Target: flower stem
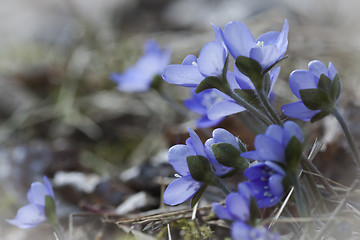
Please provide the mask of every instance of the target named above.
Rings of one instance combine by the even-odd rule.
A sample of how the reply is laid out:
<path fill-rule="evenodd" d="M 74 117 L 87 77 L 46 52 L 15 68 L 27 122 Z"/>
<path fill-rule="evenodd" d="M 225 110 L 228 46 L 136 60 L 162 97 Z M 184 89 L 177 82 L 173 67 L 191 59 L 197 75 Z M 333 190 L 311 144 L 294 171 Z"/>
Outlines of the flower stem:
<path fill-rule="evenodd" d="M 257 91 L 257 92 L 260 98 L 260 100 L 264 106 L 265 108 L 268 112 L 270 116 L 276 124 L 282 127 L 283 127 L 283 124 L 280 118 L 274 109 L 269 101 L 269 99 L 266 95 L 264 91 L 264 90 Z"/>
<path fill-rule="evenodd" d="M 215 185 L 221 189 L 227 196 L 230 192 L 226 186 L 221 182 L 222 181 L 217 178 L 214 178 L 214 183 L 213 181 L 214 185 Z"/>
<path fill-rule="evenodd" d="M 231 97 L 237 103 L 245 108 L 266 125 L 268 126 L 272 124 L 273 124 L 271 120 L 269 120 L 267 116 L 266 116 L 253 106 L 244 100 L 236 94 L 229 88 L 225 93 Z"/>
<path fill-rule="evenodd" d="M 55 224 L 57 225 L 53 225 L 54 233 L 56 236 L 58 240 L 67 240 L 67 238 L 66 238 L 63 230 L 59 223 Z"/>
<path fill-rule="evenodd" d="M 337 107 L 336 106 L 334 110 L 332 113 L 335 117 L 341 126 L 348 143 L 352 152 L 354 159 L 354 160 L 358 167 L 360 166 L 360 155 L 355 145 L 354 141 L 347 124 L 345 120 L 339 111 Z"/>

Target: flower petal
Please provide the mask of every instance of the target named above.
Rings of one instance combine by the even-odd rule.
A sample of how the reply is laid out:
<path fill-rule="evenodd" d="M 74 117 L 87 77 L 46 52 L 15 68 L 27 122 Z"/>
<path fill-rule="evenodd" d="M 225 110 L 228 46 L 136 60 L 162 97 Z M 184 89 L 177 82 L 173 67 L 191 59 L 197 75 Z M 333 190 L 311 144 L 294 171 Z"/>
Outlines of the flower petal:
<path fill-rule="evenodd" d="M 195 194 L 200 188 L 202 184 L 196 181 L 190 176 L 188 175 L 189 176 L 184 176 L 171 182 L 167 188 L 166 189 L 163 196 L 164 203 L 173 206 L 184 202 L 188 200 L 194 196 Z"/>
<path fill-rule="evenodd" d="M 184 59 L 182 63 L 182 65 L 192 65 L 192 64 L 197 62 L 197 60 L 196 56 L 192 55 L 187 55 Z"/>
<path fill-rule="evenodd" d="M 253 160 L 262 160 L 260 156 L 257 151 L 249 151 L 241 153 L 240 157 L 241 155 L 241 157 Z"/>
<path fill-rule="evenodd" d="M 41 206 L 45 206 L 45 196 L 50 194 L 46 188 L 43 183 L 37 182 L 33 182 L 35 183 L 32 183 L 30 188 L 28 191 L 27 196 L 28 200 L 31 204 L 35 204 Z"/>
<path fill-rule="evenodd" d="M 283 138 L 283 143 L 286 147 L 292 137 L 295 136 L 302 144 L 303 142 L 303 137 L 302 132 L 300 128 L 295 122 L 291 121 L 286 121 L 284 125 Z"/>
<path fill-rule="evenodd" d="M 52 197 L 52 198 L 56 198 L 55 197 L 52 186 L 49 180 L 46 176 L 43 176 L 44 183 L 46 190 L 47 188 L 48 195 Z"/>
<path fill-rule="evenodd" d="M 338 75 L 338 72 L 332 62 L 329 62 L 328 76 L 332 81 L 336 75 L 337 73 Z"/>
<path fill-rule="evenodd" d="M 282 29 L 278 37 L 276 45 L 281 55 L 282 55 L 286 52 L 288 44 L 288 39 L 289 25 L 287 20 L 286 18 Z"/>
<path fill-rule="evenodd" d="M 314 74 L 317 77 L 315 78 L 320 78 L 321 74 L 326 74 L 324 75 L 328 76 L 328 71 L 327 67 L 320 61 L 318 60 L 314 60 L 310 62 L 309 61 L 308 67 L 310 72 Z"/>
<path fill-rule="evenodd" d="M 201 74 L 207 77 L 212 76 L 220 76 L 222 73 L 224 66 L 224 65 L 226 58 L 226 51 L 221 44 L 219 44 L 215 42 L 207 42 L 202 48 L 199 55 L 197 63 L 198 63 L 198 67 Z"/>
<path fill-rule="evenodd" d="M 282 182 L 284 176 L 277 174 L 273 174 L 269 179 L 269 186 L 272 193 L 277 196 L 282 196 L 284 192 L 284 188 Z"/>
<path fill-rule="evenodd" d="M 190 128 L 187 128 L 187 129 L 189 133 L 190 137 L 191 138 L 187 139 L 187 144 L 190 143 L 196 154 L 196 155 L 200 155 L 206 157 L 206 155 L 205 151 L 204 146 L 201 140 L 194 130 Z"/>
<path fill-rule="evenodd" d="M 231 54 L 235 59 L 239 56 L 244 56 L 249 57 L 251 48 L 255 47 L 256 45 L 255 40 L 253 36 L 248 28 L 244 23 L 235 21 L 237 22 L 231 22 L 226 25 L 223 32 L 221 32 L 222 34 L 223 40 L 226 46 Z"/>
<path fill-rule="evenodd" d="M 263 163 L 258 163 L 258 164 L 250 166 L 249 168 L 244 171 L 244 176 L 249 180 L 253 180 L 258 179 L 264 176 L 268 177 L 266 176 L 268 175 L 266 171 L 265 172 L 263 171 L 265 166 L 267 166 Z"/>
<path fill-rule="evenodd" d="M 266 69 L 267 68 L 278 60 L 281 56 L 281 55 L 276 45 L 265 45 L 267 46 L 260 47 L 256 47 L 250 50 L 250 58 L 251 58 L 257 61 L 262 67 L 262 69 Z"/>
<path fill-rule="evenodd" d="M 224 101 L 217 102 L 208 109 L 208 115 L 209 119 L 213 120 L 216 119 L 231 115 L 237 113 L 247 110 L 245 108 L 232 101 L 222 100 Z"/>
<path fill-rule="evenodd" d="M 295 95 L 297 98 L 301 99 L 299 92 L 299 90 L 304 89 L 306 89 L 317 88 L 318 80 L 313 73 L 303 70 L 295 70 L 290 74 L 289 79 L 289 85 L 292 91 Z"/>
<path fill-rule="evenodd" d="M 13 219 L 8 219 L 6 220 L 7 222 L 16 226 L 23 229 L 31 228 L 35 227 L 46 220 L 45 214 L 44 212 L 44 208 L 38 206 L 38 205 L 33 204 L 29 204 L 25 206 L 24 206 L 19 209 L 15 218 Z"/>
<path fill-rule="evenodd" d="M 319 110 L 311 110 L 307 108 L 306 107 L 303 103 L 302 101 L 297 101 L 299 102 L 296 102 L 284 105 L 281 108 L 282 113 L 287 116 L 293 118 L 301 119 L 304 121 L 310 121 L 313 116 L 319 112 L 321 111 Z"/>
<path fill-rule="evenodd" d="M 238 139 L 228 131 L 224 129 L 220 128 L 218 128 L 214 130 L 212 134 L 213 138 L 215 141 L 215 143 L 227 143 L 232 145 L 238 149 L 239 149 L 239 146 Z"/>
<path fill-rule="evenodd" d="M 186 158 L 189 156 L 196 155 L 196 154 L 192 147 L 186 145 L 180 144 L 173 146 L 169 149 L 168 154 L 168 156 L 169 162 L 177 172 L 181 175 L 186 175 L 190 174 L 189 168 L 188 167 Z"/>
<path fill-rule="evenodd" d="M 199 71 L 197 66 L 189 65 L 168 65 L 170 66 L 166 67 L 164 71 L 162 76 L 165 81 L 169 83 L 174 84 L 180 85 L 186 87 L 196 87 L 204 78 L 204 77 Z"/>
<path fill-rule="evenodd" d="M 218 203 L 213 203 L 212 205 L 213 211 L 217 217 L 221 219 L 230 220 L 230 221 L 234 219 L 233 218 L 225 207 Z"/>
<path fill-rule="evenodd" d="M 283 129 L 278 125 L 270 125 L 266 130 L 265 135 L 266 135 L 273 138 L 279 142 L 281 143 L 283 138 Z"/>
<path fill-rule="evenodd" d="M 245 223 L 241 221 L 234 221 L 231 227 L 231 239 L 234 240 L 250 240 L 254 239 L 250 234 L 252 229 L 250 226 Z"/>
<path fill-rule="evenodd" d="M 248 220 L 250 214 L 249 209 L 249 202 L 245 199 L 239 193 L 235 193 L 233 192 L 228 194 L 225 200 L 226 207 L 231 215 L 237 220 L 245 221 Z"/>
<path fill-rule="evenodd" d="M 206 116 L 208 115 L 204 115 L 202 116 L 197 120 L 196 125 L 199 128 L 207 128 L 212 127 L 218 125 L 222 120 L 223 122 L 224 118 L 220 118 L 215 120 L 211 120 Z"/>
<path fill-rule="evenodd" d="M 270 161 L 283 162 L 285 161 L 284 150 L 285 152 L 284 146 L 273 138 L 266 135 L 257 135 L 255 139 L 254 144 L 255 148 L 261 159 L 258 160 Z"/>

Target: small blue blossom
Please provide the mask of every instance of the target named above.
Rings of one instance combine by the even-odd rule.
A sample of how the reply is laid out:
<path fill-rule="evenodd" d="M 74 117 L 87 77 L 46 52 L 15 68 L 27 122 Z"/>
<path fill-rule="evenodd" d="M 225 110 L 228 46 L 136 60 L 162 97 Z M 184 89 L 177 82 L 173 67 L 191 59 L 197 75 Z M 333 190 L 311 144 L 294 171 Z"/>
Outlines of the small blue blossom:
<path fill-rule="evenodd" d="M 212 149 L 212 145 L 214 144 L 221 143 L 226 143 L 230 144 L 240 151 L 239 142 L 239 140 L 229 132 L 227 130 L 220 128 L 218 128 L 213 131 L 212 135 L 213 137 L 209 139 L 205 142 L 205 151 L 209 159 L 211 164 L 214 168 L 214 171 L 215 175 L 220 177 L 232 170 L 233 170 L 233 168 L 224 166 L 217 161 Z"/>
<path fill-rule="evenodd" d="M 321 75 L 324 74 L 332 81 L 338 73 L 338 72 L 334 66 L 330 61 L 328 67 L 328 68 L 321 62 L 317 60 L 314 60 L 309 63 L 308 67 L 309 71 L 303 70 L 296 70 L 291 73 L 289 77 L 289 84 L 291 89 L 295 96 L 301 100 L 301 101 L 296 102 L 284 105 L 281 108 L 283 114 L 289 117 L 301 119 L 305 121 L 309 121 L 315 115 L 322 110 L 312 110 L 307 108 L 304 104 L 301 98 L 299 91 L 303 89 L 314 89 L 318 88 L 319 79 Z M 339 99 L 339 95 L 336 101 L 340 100 Z"/>
<path fill-rule="evenodd" d="M 251 190 L 252 194 L 257 201 L 258 208 L 263 208 L 272 206 L 282 199 L 284 192 L 284 188 L 282 182 L 286 174 L 284 170 L 280 166 L 275 163 L 271 161 L 265 161 L 251 166 L 245 170 L 244 174 L 250 181 L 248 183 Z"/>
<path fill-rule="evenodd" d="M 255 138 L 254 144 L 255 150 L 242 153 L 241 156 L 250 159 L 260 161 L 272 161 L 280 163 L 285 164 L 285 149 L 291 138 L 295 136 L 302 144 L 303 140 L 302 132 L 300 128 L 295 122 L 291 121 L 286 121 L 283 128 L 277 125 L 270 125 L 266 130 L 265 134 L 258 134 Z"/>
<path fill-rule="evenodd" d="M 287 49 L 288 43 L 288 35 L 289 27 L 286 19 L 281 32 L 275 31 L 268 32 L 261 35 L 255 40 L 253 36 L 248 28 L 244 23 L 240 22 L 231 22 L 226 25 L 221 33 L 224 42 L 227 48 L 230 53 L 235 59 L 240 56 L 244 56 L 250 58 L 257 61 L 261 65 L 263 70 L 264 70 L 282 58 L 285 53 Z"/>
<path fill-rule="evenodd" d="M 166 67 L 162 76 L 165 81 L 169 83 L 178 85 L 186 87 L 197 87 L 200 82 L 206 78 L 212 76 L 217 76 L 216 77 L 221 75 L 224 67 L 227 55 L 227 51 L 222 44 L 214 41 L 205 44 L 202 48 L 199 54 L 199 57 L 197 58 L 193 55 L 188 55 L 183 61 L 182 65 L 170 65 Z"/>
<path fill-rule="evenodd" d="M 27 194 L 27 199 L 29 204 L 24 206 L 19 209 L 15 218 L 13 219 L 7 219 L 6 221 L 11 224 L 23 229 L 32 228 L 42 223 L 47 219 L 45 215 L 45 196 L 51 196 L 54 200 L 54 193 L 51 184 L 46 176 L 43 176 L 44 183 L 36 182 L 32 183 L 30 188 Z"/>
<path fill-rule="evenodd" d="M 187 162 L 187 157 L 197 155 L 207 157 L 203 144 L 198 136 L 192 128 L 187 128 L 190 136 L 186 141 L 186 145 L 180 144 L 174 146 L 170 148 L 168 154 L 169 162 L 178 173 L 179 173 L 180 177 L 169 184 L 164 193 L 163 199 L 165 204 L 172 205 L 176 205 L 186 201 L 193 197 L 200 188 L 204 183 L 198 182 L 192 178 Z"/>
<path fill-rule="evenodd" d="M 110 79 L 117 83 L 119 91 L 132 92 L 143 92 L 148 90 L 151 86 L 152 82 L 156 76 L 162 74 L 166 66 L 170 63 L 171 55 L 170 50 L 166 49 L 161 49 L 160 45 L 156 42 L 152 40 L 147 40 L 144 46 L 144 53 L 142 57 L 140 57 L 136 64 L 132 66 L 126 70 L 122 73 L 113 73 L 110 75 Z"/>
<path fill-rule="evenodd" d="M 279 239 L 279 235 L 271 233 L 270 231 L 263 227 L 253 227 L 248 224 L 250 219 L 250 209 L 251 189 L 251 185 L 247 182 L 243 182 L 238 185 L 238 192 L 233 192 L 227 195 L 225 202 L 225 207 L 218 203 L 213 203 L 213 210 L 216 216 L 221 219 L 232 221 L 231 230 L 231 235 L 232 239 L 237 240 L 253 240 L 260 239 L 271 240 L 275 240 Z"/>

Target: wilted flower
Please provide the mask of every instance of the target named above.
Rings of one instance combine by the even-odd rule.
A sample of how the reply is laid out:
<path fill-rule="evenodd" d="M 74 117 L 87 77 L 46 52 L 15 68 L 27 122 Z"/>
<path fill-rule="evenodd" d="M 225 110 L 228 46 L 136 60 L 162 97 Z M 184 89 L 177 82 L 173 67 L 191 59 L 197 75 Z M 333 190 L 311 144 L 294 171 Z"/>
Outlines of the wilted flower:
<path fill-rule="evenodd" d="M 51 184 L 46 176 L 44 176 L 44 183 L 36 182 L 32 183 L 30 188 L 27 194 L 27 197 L 29 204 L 20 208 L 17 213 L 16 217 L 13 219 L 6 219 L 7 222 L 16 226 L 23 229 L 35 227 L 40 224 L 47 220 L 45 213 L 45 196 L 49 196 L 54 199 L 54 193 Z"/>
<path fill-rule="evenodd" d="M 282 58 L 287 49 L 288 43 L 288 35 L 289 27 L 286 19 L 281 32 L 275 31 L 268 32 L 261 35 L 255 40 L 253 36 L 248 28 L 244 23 L 240 22 L 231 22 L 227 24 L 221 34 L 224 42 L 227 48 L 231 54 L 235 59 L 240 56 L 244 56 L 252 59 L 257 61 L 261 66 L 264 71 L 266 69 L 276 62 Z"/>
<path fill-rule="evenodd" d="M 146 91 L 150 88 L 153 81 L 155 77 L 162 74 L 166 66 L 170 63 L 171 55 L 170 50 L 166 49 L 161 49 L 158 43 L 152 40 L 147 40 L 144 46 L 144 55 L 140 57 L 136 64 L 130 67 L 122 73 L 112 73 L 109 78 L 118 84 L 118 89 L 122 91 L 129 92 L 141 92 Z"/>
<path fill-rule="evenodd" d="M 289 77 L 289 84 L 292 91 L 301 101 L 296 102 L 284 105 L 281 109 L 283 114 L 289 117 L 301 119 L 305 121 L 311 120 L 316 114 L 320 114 L 322 110 L 325 111 L 322 117 L 326 116 L 329 112 L 329 108 L 339 100 L 341 89 L 341 82 L 338 76 L 338 72 L 332 63 L 330 61 L 328 68 L 321 62 L 317 60 L 313 60 L 308 64 L 309 71 L 303 70 L 296 70 L 291 73 Z M 301 96 L 302 91 L 307 94 Z"/>

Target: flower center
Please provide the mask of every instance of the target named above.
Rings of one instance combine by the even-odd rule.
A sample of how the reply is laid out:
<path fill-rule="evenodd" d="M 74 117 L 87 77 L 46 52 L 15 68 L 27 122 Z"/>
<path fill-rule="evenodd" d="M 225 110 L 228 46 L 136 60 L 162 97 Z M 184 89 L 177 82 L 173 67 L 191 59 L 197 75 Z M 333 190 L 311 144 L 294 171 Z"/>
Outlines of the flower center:
<path fill-rule="evenodd" d="M 257 41 L 256 43 L 256 47 L 260 48 L 264 46 L 264 42 L 262 41 Z"/>

